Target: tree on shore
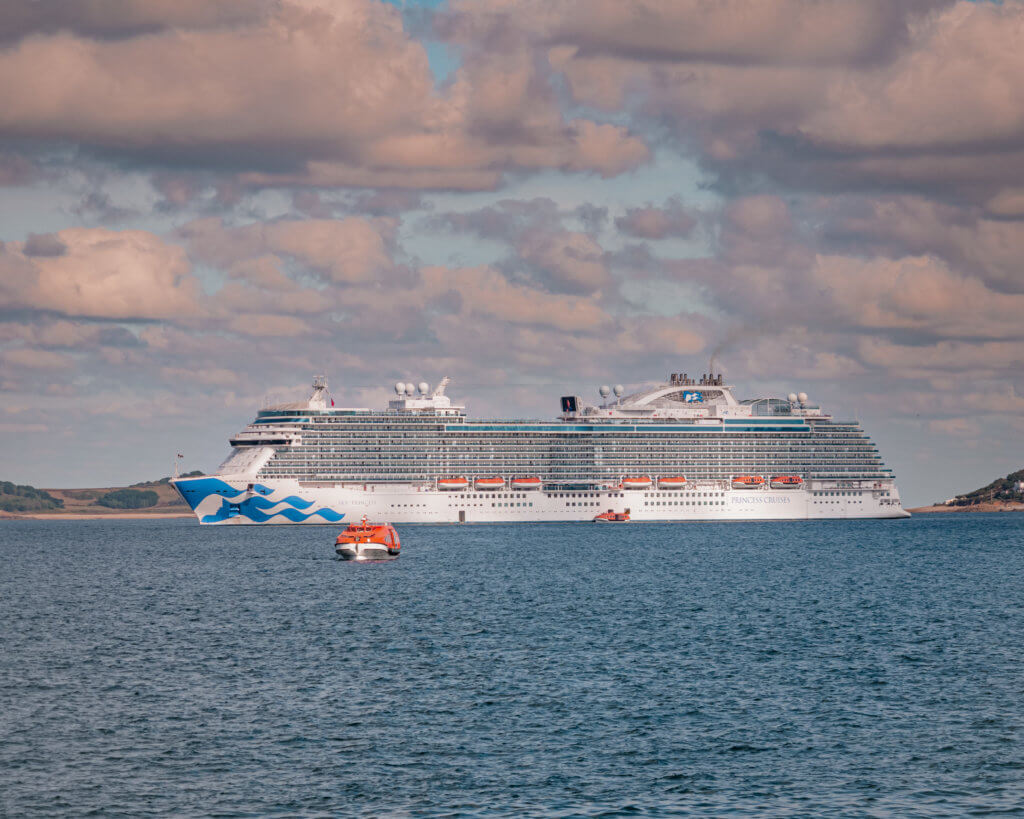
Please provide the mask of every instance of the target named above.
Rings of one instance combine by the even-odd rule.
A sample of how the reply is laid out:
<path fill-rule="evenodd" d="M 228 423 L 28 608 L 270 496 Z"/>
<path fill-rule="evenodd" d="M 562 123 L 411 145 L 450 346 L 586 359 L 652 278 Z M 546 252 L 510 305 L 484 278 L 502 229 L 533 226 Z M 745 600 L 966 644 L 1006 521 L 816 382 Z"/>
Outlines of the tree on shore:
<path fill-rule="evenodd" d="M 138 509 L 154 506 L 159 502 L 159 497 L 155 491 L 151 490 L 119 489 L 105 494 L 96 500 L 97 504 L 108 508 L 119 509 Z"/>

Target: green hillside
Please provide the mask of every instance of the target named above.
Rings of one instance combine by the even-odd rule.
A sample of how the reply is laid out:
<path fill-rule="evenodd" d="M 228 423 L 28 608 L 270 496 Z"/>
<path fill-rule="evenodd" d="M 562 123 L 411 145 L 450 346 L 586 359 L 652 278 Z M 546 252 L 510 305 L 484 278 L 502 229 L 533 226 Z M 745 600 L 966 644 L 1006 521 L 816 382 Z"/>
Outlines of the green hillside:
<path fill-rule="evenodd" d="M 1008 474 L 1005 478 L 997 479 L 985 486 L 968 493 L 955 497 L 950 504 L 954 506 L 969 506 L 988 502 L 1001 501 L 1022 501 L 1022 493 L 1017 488 L 1024 480 L 1024 469 Z"/>
<path fill-rule="evenodd" d="M 46 491 L 27 485 L 19 485 L 6 481 L 0 481 L 0 511 L 11 512 L 50 511 L 61 509 L 64 501 L 51 495 Z"/>
<path fill-rule="evenodd" d="M 86 488 L 74 489 L 41 489 L 26 485 L 17 485 L 11 482 L 0 481 L 0 513 L 7 515 L 59 514 L 73 516 L 79 514 L 89 515 L 125 513 L 154 514 L 183 514 L 189 511 L 177 490 L 169 482 L 171 478 L 165 477 L 157 480 L 139 483 L 128 487 Z M 204 474 L 197 471 L 182 477 L 198 476 Z"/>

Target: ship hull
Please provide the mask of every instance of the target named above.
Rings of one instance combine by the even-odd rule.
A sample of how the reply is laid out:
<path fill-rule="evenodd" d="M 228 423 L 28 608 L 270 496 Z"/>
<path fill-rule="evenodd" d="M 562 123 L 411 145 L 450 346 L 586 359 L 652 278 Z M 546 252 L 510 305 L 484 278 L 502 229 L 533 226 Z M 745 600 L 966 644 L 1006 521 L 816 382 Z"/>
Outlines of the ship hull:
<path fill-rule="evenodd" d="M 626 490 L 618 488 L 566 491 L 553 490 L 441 491 L 429 485 L 397 484 L 311 484 L 290 480 L 207 477 L 175 480 L 175 485 L 203 525 L 329 524 L 362 519 L 400 523 L 484 523 L 589 522 L 599 513 L 629 511 L 632 521 L 690 521 L 909 518 L 892 486 L 733 489 L 725 482 L 709 482 L 682 490 Z"/>

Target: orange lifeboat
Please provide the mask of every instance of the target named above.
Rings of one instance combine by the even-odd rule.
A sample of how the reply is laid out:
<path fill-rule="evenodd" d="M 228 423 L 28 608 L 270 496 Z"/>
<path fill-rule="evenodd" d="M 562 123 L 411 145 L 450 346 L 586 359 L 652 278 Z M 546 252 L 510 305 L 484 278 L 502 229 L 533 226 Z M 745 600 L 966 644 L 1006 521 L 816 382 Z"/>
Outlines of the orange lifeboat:
<path fill-rule="evenodd" d="M 658 479 L 658 489 L 676 490 L 685 488 L 687 484 L 686 478 L 682 476 L 673 476 L 669 477 L 663 477 Z"/>
<path fill-rule="evenodd" d="M 630 516 L 629 512 L 619 512 L 617 513 L 609 509 L 608 511 L 599 514 L 593 518 L 593 522 L 626 522 L 630 521 Z"/>
<path fill-rule="evenodd" d="M 489 491 L 498 490 L 504 486 L 505 482 L 503 478 L 499 476 L 489 477 L 477 478 L 474 483 L 475 488 L 478 490 L 485 490 Z"/>
<path fill-rule="evenodd" d="M 732 481 L 732 489 L 759 489 L 763 487 L 765 482 L 764 478 L 760 476 L 740 475 L 742 476 L 733 476 Z"/>
<path fill-rule="evenodd" d="M 628 490 L 642 490 L 650 488 L 653 484 L 652 478 L 646 476 L 625 477 L 622 482 L 622 488 Z"/>
<path fill-rule="evenodd" d="M 352 523 L 337 537 L 335 545 L 336 553 L 345 560 L 372 561 L 388 560 L 396 558 L 400 551 L 400 539 L 394 527 L 386 523 L 368 523 L 365 515 L 359 524 Z"/>
<path fill-rule="evenodd" d="M 770 480 L 770 486 L 774 489 L 793 489 L 800 488 L 804 482 L 800 476 L 790 475 L 782 476 L 772 476 Z"/>
<path fill-rule="evenodd" d="M 461 477 L 439 479 L 437 482 L 437 489 L 444 491 L 453 491 L 464 490 L 468 488 L 469 484 L 468 479 Z"/>
<path fill-rule="evenodd" d="M 542 482 L 539 477 L 530 476 L 513 478 L 510 483 L 511 489 L 524 490 L 535 490 L 541 488 Z"/>

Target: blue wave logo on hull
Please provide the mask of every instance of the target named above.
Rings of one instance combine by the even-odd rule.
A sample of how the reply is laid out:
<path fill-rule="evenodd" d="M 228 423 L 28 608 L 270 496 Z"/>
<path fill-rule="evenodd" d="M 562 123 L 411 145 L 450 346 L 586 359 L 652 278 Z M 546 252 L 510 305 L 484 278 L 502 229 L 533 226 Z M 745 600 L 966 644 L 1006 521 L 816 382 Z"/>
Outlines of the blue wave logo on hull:
<path fill-rule="evenodd" d="M 262 484 L 255 484 L 252 488 L 257 494 L 239 502 L 232 502 L 247 494 L 247 490 L 237 489 L 220 479 L 211 477 L 185 481 L 175 485 L 194 512 L 202 501 L 212 495 L 219 495 L 222 500 L 216 512 L 201 517 L 200 523 L 218 523 L 241 516 L 254 523 L 266 523 L 279 516 L 295 523 L 305 522 L 316 515 L 328 522 L 335 523 L 343 519 L 344 514 L 329 508 L 323 508 L 304 514 L 302 510 L 310 509 L 315 503 L 293 495 L 276 501 L 264 497 L 273 493 L 273 489 Z M 287 507 L 268 514 L 269 509 L 287 503 Z"/>
<path fill-rule="evenodd" d="M 298 509 L 286 507 L 270 514 L 261 511 L 278 505 L 261 498 L 251 498 L 238 504 L 233 504 L 226 500 L 222 502 L 220 508 L 213 514 L 206 515 L 201 518 L 202 523 L 218 523 L 234 518 L 243 517 L 256 523 L 266 523 L 277 517 L 283 517 L 294 523 L 303 523 L 315 516 L 320 516 L 327 522 L 335 523 L 341 521 L 345 515 L 329 508 L 324 508 L 305 514 Z M 257 500 L 262 500 L 264 505 L 255 504 Z M 311 506 L 313 502 L 308 502 L 304 508 Z"/>

